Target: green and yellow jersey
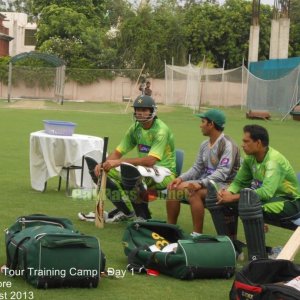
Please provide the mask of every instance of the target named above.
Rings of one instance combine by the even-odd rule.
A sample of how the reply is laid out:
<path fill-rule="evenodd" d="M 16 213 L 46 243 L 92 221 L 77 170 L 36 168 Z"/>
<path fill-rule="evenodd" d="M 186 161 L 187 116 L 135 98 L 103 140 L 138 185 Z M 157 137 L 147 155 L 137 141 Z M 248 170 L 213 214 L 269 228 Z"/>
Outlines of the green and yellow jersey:
<path fill-rule="evenodd" d="M 127 131 L 125 135 L 116 149 L 118 151 L 123 155 L 127 153 L 136 147 L 137 149 L 137 155 L 141 158 L 149 155 L 158 158 L 156 165 L 165 167 L 175 174 L 176 170 L 175 153 L 174 139 L 173 134 L 169 128 L 164 122 L 159 119 L 155 119 L 153 124 L 150 129 L 145 129 L 137 122 L 131 126 Z"/>

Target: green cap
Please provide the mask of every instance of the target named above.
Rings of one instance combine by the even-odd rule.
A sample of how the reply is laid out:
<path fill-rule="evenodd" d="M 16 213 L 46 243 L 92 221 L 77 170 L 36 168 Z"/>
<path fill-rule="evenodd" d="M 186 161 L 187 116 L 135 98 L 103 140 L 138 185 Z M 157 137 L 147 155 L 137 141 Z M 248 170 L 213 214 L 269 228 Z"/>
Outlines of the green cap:
<path fill-rule="evenodd" d="M 222 128 L 224 128 L 226 120 L 226 118 L 224 112 L 220 110 L 215 109 L 211 109 L 205 112 L 200 114 L 197 114 L 195 115 L 201 118 L 205 118 L 208 119 L 212 121 L 217 125 Z"/>

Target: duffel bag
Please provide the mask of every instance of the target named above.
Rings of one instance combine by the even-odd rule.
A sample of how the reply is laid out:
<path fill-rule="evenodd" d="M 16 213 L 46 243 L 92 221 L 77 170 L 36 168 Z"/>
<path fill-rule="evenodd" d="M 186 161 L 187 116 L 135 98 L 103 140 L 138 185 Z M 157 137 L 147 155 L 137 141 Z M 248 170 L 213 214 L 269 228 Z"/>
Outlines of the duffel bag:
<path fill-rule="evenodd" d="M 62 226 L 45 225 L 28 227 L 18 232 L 12 233 L 6 235 L 6 246 L 7 262 L 5 272 L 11 276 L 21 276 L 28 282 L 38 288 L 63 287 L 97 287 L 100 278 L 100 274 L 105 268 L 105 257 L 100 249 L 100 243 L 96 237 L 84 235 Z"/>
<path fill-rule="evenodd" d="M 281 299 L 288 300 L 300 300 L 300 267 L 289 261 L 280 259 L 276 260 L 266 259 L 261 259 L 252 261 L 237 273 L 230 292 L 230 300 L 246 300 L 250 299 L 255 300 L 277 300 Z"/>
<path fill-rule="evenodd" d="M 139 270 L 143 267 L 147 269 L 153 269 L 170 276 L 181 279 L 208 278 L 229 278 L 234 274 L 236 261 L 235 250 L 233 244 L 227 236 L 218 236 L 204 235 L 194 238 L 186 234 L 176 225 L 169 224 L 159 221 L 149 220 L 145 222 L 132 222 L 128 224 L 123 237 L 124 252 L 128 257 L 128 269 Z"/>
<path fill-rule="evenodd" d="M 31 227 L 45 225 L 50 225 L 65 228 L 72 230 L 75 230 L 72 223 L 69 219 L 60 217 L 54 217 L 42 214 L 31 214 L 33 215 L 22 216 L 18 217 L 14 224 L 13 224 L 8 228 L 5 231 L 5 238 L 8 239 L 16 233 L 26 228 Z"/>

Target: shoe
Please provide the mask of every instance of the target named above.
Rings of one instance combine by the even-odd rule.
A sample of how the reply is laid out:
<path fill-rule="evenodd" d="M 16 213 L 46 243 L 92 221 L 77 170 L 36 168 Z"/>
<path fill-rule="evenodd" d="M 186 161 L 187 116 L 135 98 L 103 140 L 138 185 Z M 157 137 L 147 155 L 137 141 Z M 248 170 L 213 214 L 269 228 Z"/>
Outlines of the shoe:
<path fill-rule="evenodd" d="M 280 252 L 282 251 L 283 247 L 281 246 L 276 246 L 278 247 L 274 247 L 271 249 L 271 253 L 268 253 L 268 258 L 271 259 L 276 259 Z"/>
<path fill-rule="evenodd" d="M 95 214 L 94 212 L 90 212 L 87 214 L 80 212 L 78 214 L 78 218 L 83 221 L 94 222 L 95 220 Z M 111 223 L 112 217 L 113 219 L 115 215 L 120 212 L 117 208 L 110 211 L 111 212 L 104 211 L 103 216 L 106 223 L 108 219 L 109 220 L 108 223 Z M 125 213 L 124 215 L 126 216 Z"/>
<path fill-rule="evenodd" d="M 196 238 L 202 235 L 201 233 L 193 232 L 189 235 L 193 238 Z"/>
<path fill-rule="evenodd" d="M 134 220 L 134 222 L 146 222 L 147 220 L 142 217 L 136 217 Z"/>
<path fill-rule="evenodd" d="M 78 214 L 78 218 L 83 221 L 94 222 L 95 220 L 95 214 L 94 212 L 90 212 L 87 214 L 80 212 Z"/>
<path fill-rule="evenodd" d="M 114 208 L 116 209 L 113 209 L 107 213 L 107 217 L 110 218 L 114 217 L 120 210 L 118 208 Z"/>
<path fill-rule="evenodd" d="M 124 221 L 127 221 L 131 219 L 135 216 L 134 212 L 133 212 L 128 215 L 125 214 L 121 211 L 117 212 L 112 218 L 107 218 L 105 221 L 105 222 L 110 224 L 112 223 L 116 223 Z"/>

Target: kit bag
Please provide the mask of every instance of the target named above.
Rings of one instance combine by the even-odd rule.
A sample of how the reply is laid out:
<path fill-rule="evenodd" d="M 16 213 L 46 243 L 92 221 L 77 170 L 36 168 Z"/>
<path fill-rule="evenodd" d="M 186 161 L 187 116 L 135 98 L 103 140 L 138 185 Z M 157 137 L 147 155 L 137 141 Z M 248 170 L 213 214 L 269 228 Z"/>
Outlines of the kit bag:
<path fill-rule="evenodd" d="M 73 230 L 75 231 L 74 227 L 72 223 L 69 219 L 60 217 L 54 217 L 42 214 L 31 214 L 33 215 L 22 216 L 18 217 L 14 224 L 12 224 L 7 230 L 6 228 L 6 233 L 5 237 L 8 238 L 18 232 L 26 228 L 30 227 L 46 225 L 50 225 L 68 229 Z"/>
<path fill-rule="evenodd" d="M 295 283 L 300 289 L 300 267 L 287 260 L 281 260 L 261 259 L 252 261 L 237 273 L 230 292 L 230 300 L 278 300 L 282 299 L 289 300 L 300 300 L 300 291 L 293 287 L 292 287 Z"/>
<path fill-rule="evenodd" d="M 129 223 L 124 233 L 123 240 L 124 251 L 128 259 L 128 269 L 132 271 L 137 271 L 145 269 L 152 269 L 179 279 L 212 278 L 229 278 L 234 274 L 236 261 L 235 252 L 234 247 L 229 238 L 225 236 L 216 236 L 204 235 L 194 238 L 184 233 L 177 225 L 167 224 L 164 222 L 152 220 L 142 222 L 133 222 Z"/>
<path fill-rule="evenodd" d="M 39 215 L 39 220 L 35 216 L 20 217 L 10 228 L 6 230 L 5 241 L 6 239 L 7 268 L 6 272 L 10 275 L 23 277 L 29 283 L 38 288 L 65 287 L 97 287 L 100 277 L 100 273 L 105 269 L 105 257 L 100 249 L 100 245 L 99 241 L 96 237 L 84 235 L 74 230 L 71 221 L 65 219 L 55 218 Z M 44 225 L 49 219 L 51 224 Z"/>

